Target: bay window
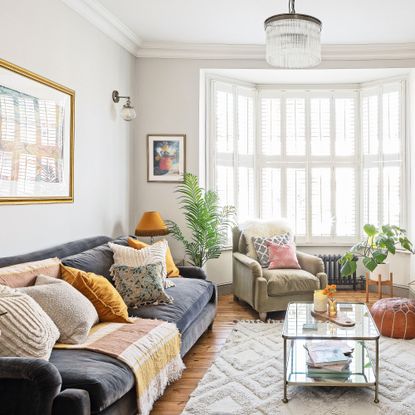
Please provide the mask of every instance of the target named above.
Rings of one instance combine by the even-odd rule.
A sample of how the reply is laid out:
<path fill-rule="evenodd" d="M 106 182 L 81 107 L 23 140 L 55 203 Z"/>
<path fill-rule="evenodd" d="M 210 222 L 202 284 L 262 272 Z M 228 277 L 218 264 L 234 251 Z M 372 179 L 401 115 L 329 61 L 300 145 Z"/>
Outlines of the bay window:
<path fill-rule="evenodd" d="M 310 243 L 330 242 L 347 243 L 358 239 L 362 225 L 369 222 L 376 225 L 388 223 L 404 226 L 405 213 L 404 186 L 405 107 L 404 80 L 375 85 L 332 90 L 314 89 L 276 89 L 234 84 L 211 79 L 210 84 L 210 111 L 208 115 L 208 179 L 210 187 L 218 191 L 221 203 L 237 206 L 239 223 L 254 216 L 266 219 L 287 217 L 299 242 Z"/>

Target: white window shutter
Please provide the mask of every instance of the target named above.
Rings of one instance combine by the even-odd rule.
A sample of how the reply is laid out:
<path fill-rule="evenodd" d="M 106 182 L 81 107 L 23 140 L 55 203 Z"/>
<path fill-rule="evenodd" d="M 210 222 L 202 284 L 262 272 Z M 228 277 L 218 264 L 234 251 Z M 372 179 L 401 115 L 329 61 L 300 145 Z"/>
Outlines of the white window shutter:
<path fill-rule="evenodd" d="M 238 153 L 245 155 L 252 155 L 253 153 L 255 141 L 254 132 L 255 134 L 254 125 L 254 97 L 238 92 Z"/>
<path fill-rule="evenodd" d="M 305 155 L 305 146 L 306 142 L 305 139 L 305 98 L 286 98 L 286 151 L 287 155 L 294 155 L 298 156 Z"/>
<path fill-rule="evenodd" d="M 331 235 L 331 229 L 333 217 L 331 209 L 331 169 L 327 167 L 321 168 L 311 168 L 311 212 L 312 210 L 311 220 L 312 236 L 327 236 Z"/>
<path fill-rule="evenodd" d="M 311 127 L 310 125 L 311 154 L 318 156 L 329 156 L 331 151 L 330 143 L 331 139 L 330 122 L 330 98 L 310 98 L 310 115 Z"/>
<path fill-rule="evenodd" d="M 364 154 L 367 155 L 377 154 L 379 150 L 379 138 L 378 134 L 379 132 L 378 99 L 378 95 L 376 91 L 374 93 L 362 96 L 362 128 L 363 150 Z"/>
<path fill-rule="evenodd" d="M 281 207 L 281 168 L 261 168 L 261 218 L 266 219 L 279 218 L 282 216 Z"/>
<path fill-rule="evenodd" d="M 269 156 L 281 154 L 281 98 L 266 98 L 261 98 L 260 102 L 261 120 L 261 151 L 263 155 Z"/>
<path fill-rule="evenodd" d="M 306 230 L 306 175 L 305 168 L 287 168 L 286 174 L 287 180 L 287 217 L 290 224 L 293 228 L 293 230 L 297 236 L 306 236 Z"/>
<path fill-rule="evenodd" d="M 247 167 L 239 167 L 238 170 L 238 220 L 242 222 L 250 218 L 253 218 L 255 214 L 255 202 L 254 179 L 254 169 Z"/>
<path fill-rule="evenodd" d="M 355 169 L 352 167 L 341 167 L 335 169 L 335 180 L 336 196 L 335 205 L 336 209 L 335 228 L 335 236 L 353 237 L 357 234 L 356 223 L 356 218 L 357 214 L 356 209 L 356 188 Z"/>
<path fill-rule="evenodd" d="M 221 206 L 230 205 L 235 205 L 234 192 L 235 194 L 234 183 L 234 168 L 231 166 L 226 166 L 216 165 L 216 190 L 218 193 L 219 198 L 219 202 Z"/>
<path fill-rule="evenodd" d="M 379 223 L 379 167 L 371 167 L 369 168 L 363 168 L 363 187 L 362 191 L 363 199 L 363 220 L 364 224 L 372 224 L 378 227 Z"/>
<path fill-rule="evenodd" d="M 400 175 L 400 168 L 396 166 L 389 166 L 383 168 L 383 187 L 382 185 L 383 193 L 383 224 L 398 225 L 399 227 L 400 221 Z"/>
<path fill-rule="evenodd" d="M 355 114 L 356 110 L 355 105 L 355 98 L 335 98 L 335 117 L 336 121 L 335 140 L 335 152 L 336 156 L 350 156 L 355 154 L 355 128 L 356 117 Z"/>
<path fill-rule="evenodd" d="M 233 153 L 234 133 L 234 98 L 232 92 L 232 90 L 222 89 L 218 86 L 215 93 L 215 127 L 216 125 L 215 137 L 216 151 L 219 153 Z"/>
<path fill-rule="evenodd" d="M 383 111 L 382 124 L 383 122 L 383 153 L 388 154 L 400 154 L 400 141 L 401 129 L 400 125 L 401 121 L 400 112 L 400 93 L 398 89 L 393 91 L 383 93 L 382 97 Z"/>

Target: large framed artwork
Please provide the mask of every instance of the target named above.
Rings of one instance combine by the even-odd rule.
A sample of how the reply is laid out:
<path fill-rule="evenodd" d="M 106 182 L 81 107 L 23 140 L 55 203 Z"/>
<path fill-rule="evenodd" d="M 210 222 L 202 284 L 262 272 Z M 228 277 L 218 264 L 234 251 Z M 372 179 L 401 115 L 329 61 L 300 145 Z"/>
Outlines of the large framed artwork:
<path fill-rule="evenodd" d="M 74 150 L 74 119 L 75 97 L 74 91 L 11 63 L 0 59 L 0 204 L 58 203 L 73 202 Z"/>
<path fill-rule="evenodd" d="M 182 182 L 184 177 L 185 169 L 185 147 L 186 135 L 176 135 L 168 134 L 156 135 L 147 135 L 147 138 L 148 182 Z"/>

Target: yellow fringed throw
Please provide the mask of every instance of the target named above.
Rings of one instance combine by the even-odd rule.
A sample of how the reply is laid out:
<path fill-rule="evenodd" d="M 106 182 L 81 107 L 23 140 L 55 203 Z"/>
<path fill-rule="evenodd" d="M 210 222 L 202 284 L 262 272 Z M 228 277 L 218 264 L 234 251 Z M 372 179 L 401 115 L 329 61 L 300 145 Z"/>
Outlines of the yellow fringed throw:
<path fill-rule="evenodd" d="M 89 350 L 109 355 L 118 359 L 128 365 L 134 373 L 136 383 L 138 411 L 140 415 L 149 415 L 154 403 L 163 393 L 167 385 L 180 378 L 185 367 L 180 355 L 181 338 L 177 327 L 173 324 L 158 320 L 142 319 L 135 319 L 134 324 L 118 323 L 101 323 L 93 327 L 85 343 L 76 345 L 63 344 L 59 343 L 54 346 L 58 349 L 76 349 Z"/>

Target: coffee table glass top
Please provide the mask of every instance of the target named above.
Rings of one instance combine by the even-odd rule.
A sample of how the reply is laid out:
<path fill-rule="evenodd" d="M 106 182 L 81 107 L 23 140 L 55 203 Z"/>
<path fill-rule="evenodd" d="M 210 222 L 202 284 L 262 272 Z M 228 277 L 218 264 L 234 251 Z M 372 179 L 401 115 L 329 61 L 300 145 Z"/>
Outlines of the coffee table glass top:
<path fill-rule="evenodd" d="M 304 302 L 298 303 L 294 302 L 289 304 L 286 314 L 283 329 L 282 336 L 291 339 L 304 339 L 321 338 L 365 340 L 376 340 L 380 335 L 367 306 L 363 303 L 338 303 L 338 311 L 357 323 L 352 327 L 342 327 L 330 322 L 317 320 L 310 314 L 313 307 L 313 302 Z M 316 323 L 317 330 L 304 329 L 305 323 Z"/>

